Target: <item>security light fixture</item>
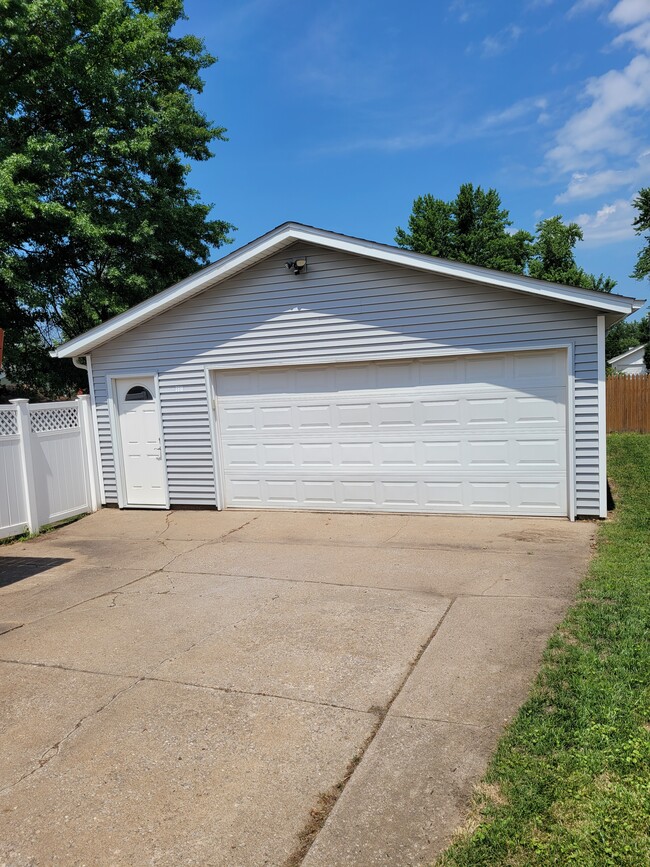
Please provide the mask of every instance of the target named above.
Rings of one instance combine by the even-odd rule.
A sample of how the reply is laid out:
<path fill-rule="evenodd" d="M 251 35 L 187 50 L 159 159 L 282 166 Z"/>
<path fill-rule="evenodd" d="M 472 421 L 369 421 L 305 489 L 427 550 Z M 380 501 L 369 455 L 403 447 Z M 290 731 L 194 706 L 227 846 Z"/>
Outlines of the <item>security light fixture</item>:
<path fill-rule="evenodd" d="M 307 269 L 307 260 L 305 257 L 301 257 L 294 260 L 290 260 L 286 262 L 286 266 L 288 270 L 292 271 L 296 275 L 300 274 Z"/>

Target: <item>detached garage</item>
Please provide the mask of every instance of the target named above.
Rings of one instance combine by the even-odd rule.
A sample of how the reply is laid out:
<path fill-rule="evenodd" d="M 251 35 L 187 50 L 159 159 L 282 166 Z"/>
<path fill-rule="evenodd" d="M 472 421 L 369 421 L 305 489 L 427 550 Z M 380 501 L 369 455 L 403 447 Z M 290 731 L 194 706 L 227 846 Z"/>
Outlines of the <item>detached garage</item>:
<path fill-rule="evenodd" d="M 289 222 L 136 307 L 58 348 L 55 353 L 88 368 L 105 502 L 125 508 L 205 504 L 213 507 L 563 516 L 606 515 L 604 330 L 643 305 L 631 298 L 568 287 L 438 259 Z"/>

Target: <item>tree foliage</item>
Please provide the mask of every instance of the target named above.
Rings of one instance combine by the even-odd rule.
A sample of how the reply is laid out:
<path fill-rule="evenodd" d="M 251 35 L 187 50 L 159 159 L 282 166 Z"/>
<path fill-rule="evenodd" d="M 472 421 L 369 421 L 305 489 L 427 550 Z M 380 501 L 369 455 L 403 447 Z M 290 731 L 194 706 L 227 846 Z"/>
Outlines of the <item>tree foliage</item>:
<path fill-rule="evenodd" d="M 624 320 L 613 325 L 608 331 L 606 337 L 606 357 L 608 361 L 632 348 L 646 343 L 650 344 L 650 316 L 648 315 L 638 320 Z"/>
<path fill-rule="evenodd" d="M 203 91 L 201 72 L 215 62 L 195 35 L 171 35 L 183 12 L 182 0 L 0 0 L 0 241 L 0 324 L 6 327 L 6 366 L 9 378 L 56 394 L 79 383 L 79 371 L 51 362 L 46 352 L 57 342 L 80 333 L 183 278 L 208 261 L 210 250 L 227 240 L 228 223 L 210 218 L 211 205 L 201 203 L 197 192 L 188 186 L 188 160 L 201 161 L 211 157 L 210 143 L 224 138 L 224 130 L 208 121 L 194 106 L 194 95 Z"/>
<path fill-rule="evenodd" d="M 576 223 L 564 224 L 560 215 L 538 222 L 535 236 L 523 231 L 511 232 L 512 221 L 507 210 L 502 208 L 500 196 L 495 189 L 484 190 L 469 183 L 462 185 L 456 198 L 449 202 L 427 195 L 416 198 L 408 222 L 408 231 L 397 227 L 395 239 L 398 245 L 419 252 L 467 263 L 530 276 L 564 284 L 610 292 L 616 284 L 610 277 L 591 275 L 576 264 L 574 252 L 575 246 L 583 238 L 582 231 Z"/>
<path fill-rule="evenodd" d="M 583 231 L 577 223 L 565 224 L 559 214 L 539 222 L 536 228 L 536 236 L 532 248 L 532 254 L 528 263 L 528 274 L 535 278 L 563 284 L 606 292 L 611 292 L 616 284 L 614 280 L 601 274 L 597 277 L 588 273 L 576 263 L 574 251 L 577 242 L 583 240 Z"/>
<path fill-rule="evenodd" d="M 399 246 L 434 256 L 515 273 L 523 273 L 530 256 L 532 236 L 523 230 L 511 234 L 508 230 L 512 224 L 508 211 L 501 207 L 501 199 L 495 189 L 484 190 L 469 183 L 462 185 L 456 198 L 448 203 L 429 194 L 416 198 L 408 222 L 408 231 L 397 227 L 395 239 Z"/>
<path fill-rule="evenodd" d="M 633 226 L 637 235 L 644 235 L 645 245 L 639 253 L 635 267 L 631 276 L 640 280 L 650 277 L 650 187 L 646 187 L 641 189 L 636 197 L 633 201 L 634 206 L 638 213 L 633 222 Z"/>

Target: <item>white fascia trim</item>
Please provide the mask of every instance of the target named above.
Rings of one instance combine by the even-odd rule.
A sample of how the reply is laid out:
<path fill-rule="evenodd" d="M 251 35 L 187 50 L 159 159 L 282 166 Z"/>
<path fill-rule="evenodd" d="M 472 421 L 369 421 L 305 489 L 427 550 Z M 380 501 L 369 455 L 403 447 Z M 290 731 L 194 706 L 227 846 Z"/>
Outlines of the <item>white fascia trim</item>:
<path fill-rule="evenodd" d="M 645 344 L 643 344 L 638 346 L 634 347 L 619 355 L 607 361 L 610 364 L 623 360 L 627 358 L 631 355 L 639 351 L 645 349 Z"/>
<path fill-rule="evenodd" d="M 376 260 L 429 272 L 513 290 L 598 309 L 629 314 L 634 310 L 635 299 L 630 297 L 597 292 L 593 290 L 577 288 L 451 261 L 439 259 L 418 253 L 332 233 L 323 230 L 293 225 L 292 230 L 293 240 L 311 243 L 357 255 L 363 255 Z"/>
<path fill-rule="evenodd" d="M 182 281 L 81 335 L 59 346 L 49 354 L 54 357 L 65 358 L 80 355 L 96 347 L 188 299 L 209 287 L 234 275 L 244 268 L 293 242 L 289 232 L 286 230 L 281 233 L 273 232 L 230 254 Z"/>
<path fill-rule="evenodd" d="M 298 224 L 287 223 L 281 226 L 180 282 L 80 336 L 65 343 L 52 351 L 51 356 L 62 358 L 82 355 L 98 346 L 237 273 L 250 265 L 295 242 L 312 243 L 323 247 L 366 257 L 391 264 L 543 297 L 619 314 L 624 317 L 637 309 L 635 299 L 561 285 L 435 258 L 429 256 Z"/>

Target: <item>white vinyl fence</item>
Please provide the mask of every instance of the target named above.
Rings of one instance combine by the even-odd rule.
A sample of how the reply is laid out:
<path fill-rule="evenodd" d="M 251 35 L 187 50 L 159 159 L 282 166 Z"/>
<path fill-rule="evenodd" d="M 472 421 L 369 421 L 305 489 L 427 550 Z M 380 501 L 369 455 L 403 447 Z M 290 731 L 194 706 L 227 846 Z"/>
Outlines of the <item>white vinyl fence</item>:
<path fill-rule="evenodd" d="M 12 400 L 8 406 L 0 406 L 0 539 L 26 531 L 36 532 L 44 525 L 99 508 L 98 479 L 90 400 L 87 395 L 72 401 L 32 404 L 25 400 Z"/>

